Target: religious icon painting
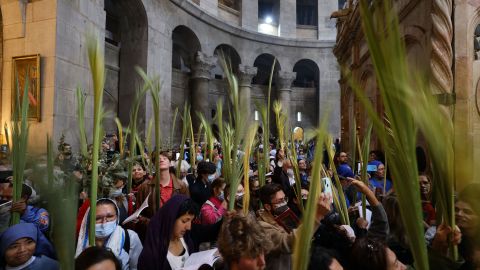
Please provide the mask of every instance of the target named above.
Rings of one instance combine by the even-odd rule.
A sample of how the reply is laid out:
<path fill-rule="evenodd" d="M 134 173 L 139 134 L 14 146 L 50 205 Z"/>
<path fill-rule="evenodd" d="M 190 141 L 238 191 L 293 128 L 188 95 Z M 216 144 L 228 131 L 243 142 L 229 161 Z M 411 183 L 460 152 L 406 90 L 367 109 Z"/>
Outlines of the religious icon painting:
<path fill-rule="evenodd" d="M 14 113 L 15 107 L 22 99 L 25 87 L 28 86 L 28 120 L 41 122 L 41 106 L 40 83 L 40 54 L 32 55 L 14 57 L 12 59 L 12 114 Z"/>

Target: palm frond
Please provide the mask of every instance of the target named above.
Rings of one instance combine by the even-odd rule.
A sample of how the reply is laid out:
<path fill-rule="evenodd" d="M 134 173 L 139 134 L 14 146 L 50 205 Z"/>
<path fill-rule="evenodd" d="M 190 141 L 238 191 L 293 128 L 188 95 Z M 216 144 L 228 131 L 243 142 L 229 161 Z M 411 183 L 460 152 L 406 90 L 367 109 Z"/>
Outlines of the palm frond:
<path fill-rule="evenodd" d="M 429 269 L 426 245 L 423 234 L 422 214 L 421 201 L 419 192 L 418 173 L 416 161 L 416 146 L 417 128 L 411 106 L 424 107 L 416 102 L 419 85 L 412 85 L 411 74 L 407 65 L 405 49 L 400 33 L 398 20 L 391 5 L 390 1 L 375 2 L 374 6 L 370 7 L 366 1 L 360 1 L 360 7 L 363 29 L 369 50 L 369 54 L 374 67 L 379 90 L 385 109 L 385 114 L 390 126 L 386 129 L 382 120 L 375 111 L 374 107 L 357 84 L 351 80 L 352 87 L 369 116 L 375 131 L 386 151 L 386 155 L 389 161 L 400 210 L 405 230 L 408 236 L 411 250 L 414 257 L 416 269 Z"/>
<path fill-rule="evenodd" d="M 117 117 L 115 117 L 115 122 L 117 126 L 119 143 L 119 152 L 122 157 L 124 156 L 124 150 L 125 144 L 123 126 L 121 123 L 120 119 Z"/>
<path fill-rule="evenodd" d="M 250 162 L 250 157 L 254 143 L 256 133 L 258 129 L 258 123 L 252 123 L 250 127 L 248 127 L 247 135 L 246 135 L 244 143 L 243 169 L 243 180 L 245 193 L 243 199 L 243 212 L 246 216 L 248 214 L 250 202 L 249 176 Z M 238 183 L 236 186 L 238 187 Z"/>
<path fill-rule="evenodd" d="M 90 35 L 87 39 L 87 50 L 93 84 L 94 108 L 93 140 L 92 167 L 92 174 L 90 194 L 90 199 L 92 203 L 90 209 L 89 240 L 89 246 L 95 246 L 95 231 L 96 209 L 95 203 L 97 199 L 98 177 L 99 176 L 98 167 L 100 143 L 101 139 L 100 135 L 102 128 L 102 119 L 103 111 L 102 102 L 105 77 L 104 56 L 100 48 L 100 44 L 96 38 Z"/>
<path fill-rule="evenodd" d="M 321 181 L 322 159 L 322 151 L 317 150 L 315 153 L 312 170 L 312 179 L 305 210 L 302 219 L 302 224 L 297 233 L 297 238 L 294 245 L 293 256 L 293 269 L 300 270 L 306 270 L 310 261 L 310 251 L 316 214 L 317 208 L 317 202 L 321 192 L 321 187 L 320 183 Z M 324 137 L 326 133 L 324 130 L 316 130 L 316 141 L 318 148 L 324 143 Z"/>
<path fill-rule="evenodd" d="M 84 115 L 85 109 L 86 99 L 86 95 L 80 87 L 77 87 L 76 91 L 77 109 L 77 117 L 80 139 L 79 137 L 81 153 L 83 157 L 87 157 L 88 155 L 88 147 L 87 136 L 86 136 Z"/>

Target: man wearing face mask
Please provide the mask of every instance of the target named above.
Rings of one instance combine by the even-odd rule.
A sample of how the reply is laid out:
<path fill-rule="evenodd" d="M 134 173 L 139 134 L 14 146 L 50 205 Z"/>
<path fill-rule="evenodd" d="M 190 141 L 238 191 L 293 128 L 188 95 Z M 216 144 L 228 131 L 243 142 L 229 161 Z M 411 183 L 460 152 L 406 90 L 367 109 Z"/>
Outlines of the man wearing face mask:
<path fill-rule="evenodd" d="M 266 256 L 266 269 L 277 269 L 275 270 L 291 269 L 292 265 L 292 260 L 291 256 L 296 235 L 297 230 L 287 231 L 277 220 L 278 217 L 287 211 L 290 211 L 287 202 L 287 198 L 280 185 L 276 184 L 266 184 L 260 190 L 260 199 L 263 205 L 264 209 L 257 211 L 257 221 L 266 233 L 267 238 L 272 240 L 274 248 Z M 313 233 L 317 230 L 320 224 L 320 222 L 331 210 L 330 196 L 322 193 L 317 203 L 317 209 Z"/>
<path fill-rule="evenodd" d="M 190 194 L 193 201 L 199 205 L 197 206 L 202 206 L 212 195 L 212 190 L 211 185 L 209 181 L 209 175 L 215 174 L 216 168 L 215 163 L 203 161 L 198 163 L 197 167 L 197 171 L 198 175 L 194 183 L 189 186 Z"/>
<path fill-rule="evenodd" d="M 123 190 L 128 177 L 127 173 L 123 171 L 118 171 L 120 172 L 113 173 L 112 176 L 115 180 L 114 179 L 114 184 L 109 193 L 109 198 L 115 201 L 118 207 L 119 211 L 119 219 L 121 224 L 132 212 L 133 208 L 132 200 L 127 197 Z"/>

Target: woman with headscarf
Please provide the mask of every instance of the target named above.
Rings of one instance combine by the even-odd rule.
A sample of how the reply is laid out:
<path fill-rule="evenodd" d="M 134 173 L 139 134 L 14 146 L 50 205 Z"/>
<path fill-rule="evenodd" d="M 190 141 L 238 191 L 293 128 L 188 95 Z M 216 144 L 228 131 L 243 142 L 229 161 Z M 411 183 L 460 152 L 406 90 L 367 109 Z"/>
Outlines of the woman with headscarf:
<path fill-rule="evenodd" d="M 41 270 L 48 269 L 55 270 L 59 269 L 58 262 L 53 259 L 55 257 L 52 245 L 48 241 L 34 224 L 30 223 L 21 223 L 10 227 L 0 236 L 0 269 L 11 269 L 22 270 L 20 269 Z"/>
<path fill-rule="evenodd" d="M 196 250 L 195 247 L 198 243 L 211 241 L 217 238 L 222 222 L 211 225 L 191 224 L 197 214 L 197 206 L 193 200 L 184 195 L 179 194 L 172 197 L 152 218 L 149 224 L 143 250 L 139 258 L 138 270 L 159 270 L 182 269 L 187 258 Z"/>
<path fill-rule="evenodd" d="M 179 269 L 183 268 L 183 264 L 188 257 L 194 250 L 194 245 L 190 235 L 192 223 L 197 213 L 196 204 L 186 196 L 182 195 L 175 195 L 168 201 L 164 205 L 151 219 L 147 231 L 145 242 L 145 247 L 140 255 L 138 269 L 159 270 Z"/>
<path fill-rule="evenodd" d="M 110 249 L 121 262 L 123 270 L 136 270 L 138 259 L 143 247 L 137 234 L 133 231 L 123 229 L 119 224 L 119 211 L 117 206 L 113 200 L 105 198 L 97 200 L 95 238 L 96 246 L 102 246 Z M 83 217 L 79 232 L 75 257 L 78 257 L 88 246 L 88 235 L 89 213 L 90 209 L 89 208 Z"/>

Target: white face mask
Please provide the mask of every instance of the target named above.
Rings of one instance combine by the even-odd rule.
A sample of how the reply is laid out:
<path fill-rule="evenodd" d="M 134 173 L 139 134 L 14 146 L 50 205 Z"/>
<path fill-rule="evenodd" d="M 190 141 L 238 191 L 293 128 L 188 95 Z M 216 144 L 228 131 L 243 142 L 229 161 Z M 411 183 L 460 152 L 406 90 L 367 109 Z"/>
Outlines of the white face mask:
<path fill-rule="evenodd" d="M 122 187 L 120 188 L 112 189 L 110 192 L 110 197 L 112 198 L 116 198 L 124 194 L 123 193 L 122 191 L 123 189 Z"/>

